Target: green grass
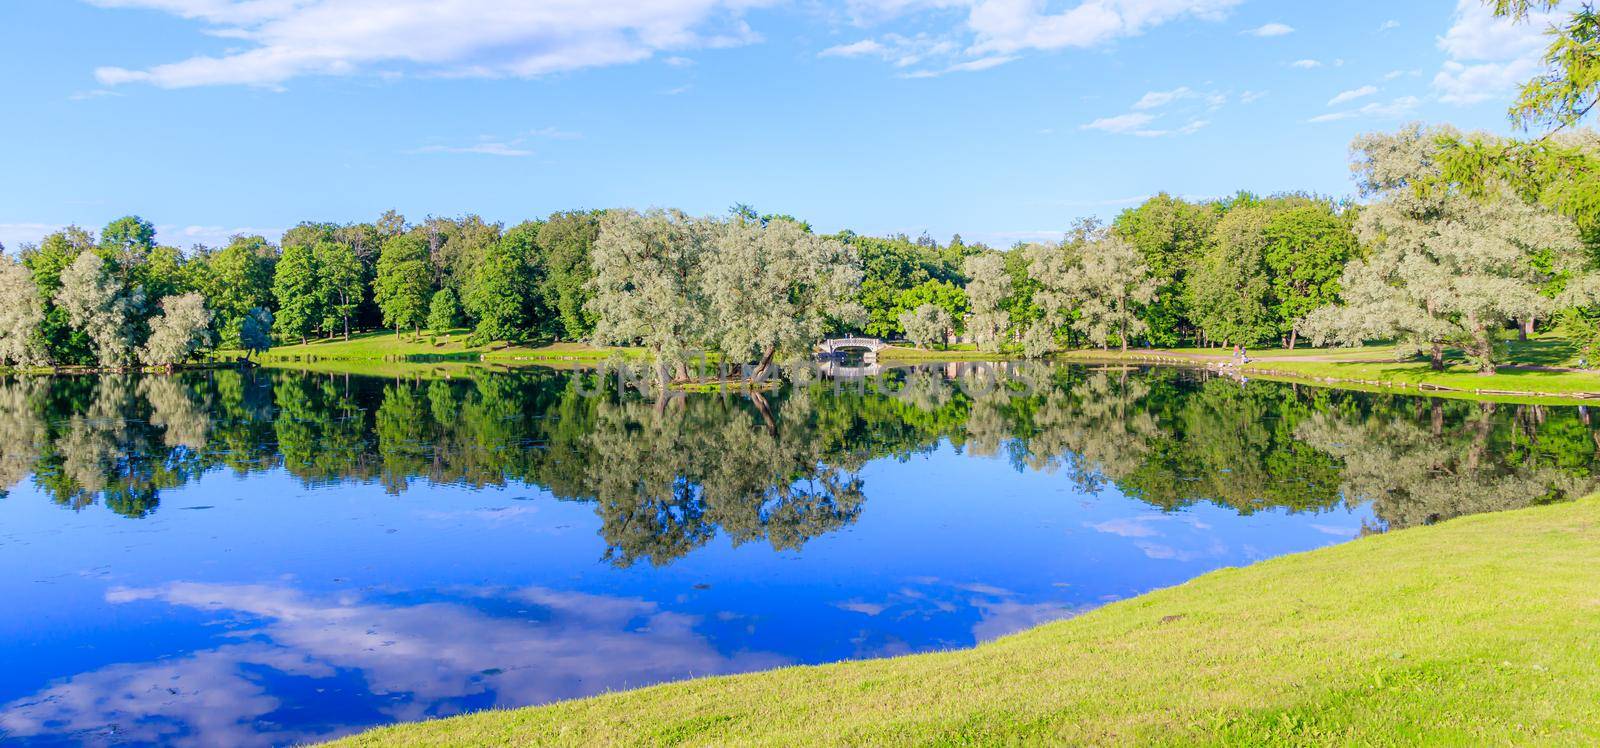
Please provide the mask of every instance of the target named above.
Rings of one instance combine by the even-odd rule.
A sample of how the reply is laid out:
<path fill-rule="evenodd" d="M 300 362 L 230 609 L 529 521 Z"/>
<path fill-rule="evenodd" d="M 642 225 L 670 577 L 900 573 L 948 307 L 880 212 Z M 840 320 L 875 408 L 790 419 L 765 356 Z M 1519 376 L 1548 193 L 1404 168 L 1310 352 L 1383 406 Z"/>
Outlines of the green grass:
<path fill-rule="evenodd" d="M 1410 386 L 1425 384 L 1467 392 L 1489 391 L 1500 392 L 1564 394 L 1600 393 L 1600 372 L 1578 371 L 1548 371 L 1503 367 L 1493 375 L 1483 375 L 1465 365 L 1452 365 L 1441 371 L 1433 371 L 1427 362 L 1356 362 L 1259 360 L 1244 367 L 1246 372 L 1280 372 L 1314 378 L 1327 378 L 1368 381 Z"/>
<path fill-rule="evenodd" d="M 1566 504 L 1469 517 L 1214 573 L 968 650 L 695 680 L 523 710 L 485 712 L 445 720 L 384 728 L 346 740 L 346 745 L 991 744 L 1014 743 L 1220 745 L 1594 744 L 1600 741 L 1600 500 L 1592 498 Z"/>
<path fill-rule="evenodd" d="M 425 334 L 418 336 L 407 333 L 398 337 L 390 330 L 354 334 L 348 342 L 341 338 L 319 339 L 303 344 L 277 346 L 258 357 L 262 362 L 323 360 L 328 361 L 440 360 L 459 359 L 465 361 L 589 362 L 606 360 L 617 355 L 635 355 L 627 349 L 594 347 L 581 343 L 568 342 L 543 345 L 523 345 L 500 341 L 475 346 L 467 345 L 468 330 L 463 328 L 436 335 Z M 221 352 L 225 356 L 237 356 L 238 352 Z"/>

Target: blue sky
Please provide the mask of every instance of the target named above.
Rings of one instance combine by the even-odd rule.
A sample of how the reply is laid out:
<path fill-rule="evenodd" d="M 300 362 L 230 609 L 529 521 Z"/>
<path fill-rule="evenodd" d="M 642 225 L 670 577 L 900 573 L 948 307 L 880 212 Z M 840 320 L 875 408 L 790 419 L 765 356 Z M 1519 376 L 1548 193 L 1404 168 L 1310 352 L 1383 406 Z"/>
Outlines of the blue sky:
<path fill-rule="evenodd" d="M 1490 19 L 1477 0 L 1311 3 L 1280 0 L 662 0 L 0 0 L 0 241 L 12 248 L 69 222 L 94 228 L 133 212 L 155 221 L 168 244 L 217 243 L 236 230 L 274 234 L 302 220 L 365 221 L 392 207 L 413 218 L 473 212 L 508 223 L 568 208 L 667 206 L 718 214 L 737 201 L 806 218 L 821 230 L 965 236 L 998 244 L 1058 236 L 1078 215 L 1108 216 L 1158 190 L 1200 198 L 1246 189 L 1350 194 L 1346 147 L 1353 134 L 1419 120 L 1503 131 L 1512 88 L 1536 70 L 1541 24 L 1510 26 Z"/>

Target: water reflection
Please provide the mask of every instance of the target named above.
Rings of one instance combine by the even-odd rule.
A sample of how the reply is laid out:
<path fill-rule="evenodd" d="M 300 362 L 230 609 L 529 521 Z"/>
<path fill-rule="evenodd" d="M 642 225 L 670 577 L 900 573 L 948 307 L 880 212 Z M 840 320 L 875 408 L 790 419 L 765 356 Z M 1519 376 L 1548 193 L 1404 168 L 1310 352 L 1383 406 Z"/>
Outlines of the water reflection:
<path fill-rule="evenodd" d="M 372 724 L 535 703 L 696 675 L 964 646 L 1206 572 L 1377 531 L 1575 496 L 1592 490 L 1600 434 L 1585 408 L 1485 404 L 1224 380 L 1189 371 L 1013 365 L 999 368 L 942 367 L 809 382 L 772 392 L 681 395 L 657 400 L 609 390 L 592 376 L 531 369 L 456 378 L 371 378 L 286 371 L 217 370 L 164 377 L 0 378 L 0 595 L 14 604 L 0 615 L 0 741 L 272 745 L 339 735 Z"/>
<path fill-rule="evenodd" d="M 1060 471 L 1091 494 L 1109 484 L 1162 510 L 1208 501 L 1244 513 L 1274 508 L 1309 510 L 1373 500 L 1383 526 L 1402 527 L 1474 512 L 1568 498 L 1591 489 L 1600 435 L 1584 408 L 1491 404 L 1336 391 L 1258 382 L 1247 387 L 1191 371 L 1063 368 L 1030 370 L 1027 381 L 968 370 L 953 380 L 942 368 L 890 372 L 891 384 L 816 382 L 779 393 L 680 395 L 659 400 L 618 395 L 547 370 L 485 374 L 464 380 L 375 379 L 281 371 L 215 371 L 176 377 L 15 378 L 0 380 L 0 483 L 9 488 L 30 479 L 62 506 L 77 510 L 97 505 L 135 519 L 157 510 L 161 493 L 221 467 L 242 475 L 280 467 L 310 486 L 376 480 L 394 495 L 417 482 L 484 487 L 527 482 L 567 499 L 592 501 L 605 524 L 605 556 L 619 564 L 671 562 L 721 532 L 737 543 L 765 540 L 775 549 L 799 548 L 807 539 L 849 524 L 863 511 L 866 489 L 856 471 L 869 460 L 927 452 L 946 440 L 974 456 L 1004 455 L 1020 470 Z"/>

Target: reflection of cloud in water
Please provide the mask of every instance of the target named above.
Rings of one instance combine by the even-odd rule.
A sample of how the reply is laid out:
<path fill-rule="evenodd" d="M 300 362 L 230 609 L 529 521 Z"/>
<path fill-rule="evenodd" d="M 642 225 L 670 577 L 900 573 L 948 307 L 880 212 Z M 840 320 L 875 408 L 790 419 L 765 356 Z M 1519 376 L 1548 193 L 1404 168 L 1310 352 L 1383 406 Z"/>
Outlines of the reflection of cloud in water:
<path fill-rule="evenodd" d="M 1229 546 L 1207 533 L 1213 527 L 1191 515 L 1163 513 L 1146 513 L 1131 517 L 1116 518 L 1097 523 L 1086 523 L 1087 527 L 1096 531 L 1134 540 L 1132 545 L 1150 559 L 1188 562 L 1206 558 L 1222 557 L 1228 554 Z M 1154 542 L 1153 538 L 1172 538 L 1173 534 L 1168 528 L 1187 533 L 1199 542 L 1187 544 Z"/>
<path fill-rule="evenodd" d="M 1047 622 L 1076 615 L 1093 606 L 1075 606 L 1059 602 L 1028 603 L 1021 601 L 1019 593 L 989 584 L 949 582 L 935 577 L 917 577 L 907 580 L 909 585 L 889 594 L 882 602 L 856 599 L 834 603 L 835 607 L 871 617 L 883 617 L 895 621 L 914 619 L 928 620 L 937 616 L 952 615 L 975 619 L 970 629 L 973 639 L 979 642 L 990 640 Z M 857 646 L 856 657 L 890 656 L 908 653 L 912 649 L 898 639 L 869 636 L 865 631 L 854 640 Z M 943 645 L 963 645 L 970 642 L 950 641 Z"/>
<path fill-rule="evenodd" d="M 699 618 L 662 610 L 649 601 L 529 588 L 475 591 L 457 600 L 404 605 L 367 601 L 348 596 L 314 598 L 284 587 L 176 583 L 157 588 L 113 590 L 107 597 L 113 603 L 153 600 L 209 612 L 239 614 L 264 619 L 262 625 L 229 633 L 237 641 L 172 661 L 116 664 L 65 679 L 34 695 L 0 707 L 0 729 L 15 737 L 74 734 L 77 739 L 207 745 L 274 744 L 327 736 L 273 732 L 272 712 L 301 705 L 283 702 L 292 694 L 273 692 L 274 676 L 323 679 L 354 670 L 364 680 L 371 708 L 392 720 L 412 720 L 455 713 L 471 706 L 519 706 L 697 675 L 744 671 L 786 664 L 779 656 L 757 653 L 721 654 L 693 630 Z M 470 604 L 474 599 L 501 609 L 511 606 L 526 618 L 492 616 Z"/>

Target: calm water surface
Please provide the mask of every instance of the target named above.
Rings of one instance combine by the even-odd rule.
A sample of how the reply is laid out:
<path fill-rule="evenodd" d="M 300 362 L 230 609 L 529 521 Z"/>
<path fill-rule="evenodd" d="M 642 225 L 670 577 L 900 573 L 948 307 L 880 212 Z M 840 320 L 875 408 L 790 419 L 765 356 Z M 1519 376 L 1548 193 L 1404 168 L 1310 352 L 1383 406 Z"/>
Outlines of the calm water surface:
<path fill-rule="evenodd" d="M 842 383 L 822 381 L 756 397 L 693 395 L 657 403 L 612 391 L 594 378 L 545 370 L 382 379 L 285 371 L 217 371 L 178 376 L 0 380 L 0 642 L 0 743 L 279 745 L 333 736 L 380 724 L 537 703 L 701 675 L 965 646 L 1234 565 L 1463 514 L 1568 498 L 1593 487 L 1598 429 L 1584 409 L 1482 404 L 1230 381 L 1192 372 L 1017 367 L 1000 388 L 951 367 Z"/>

